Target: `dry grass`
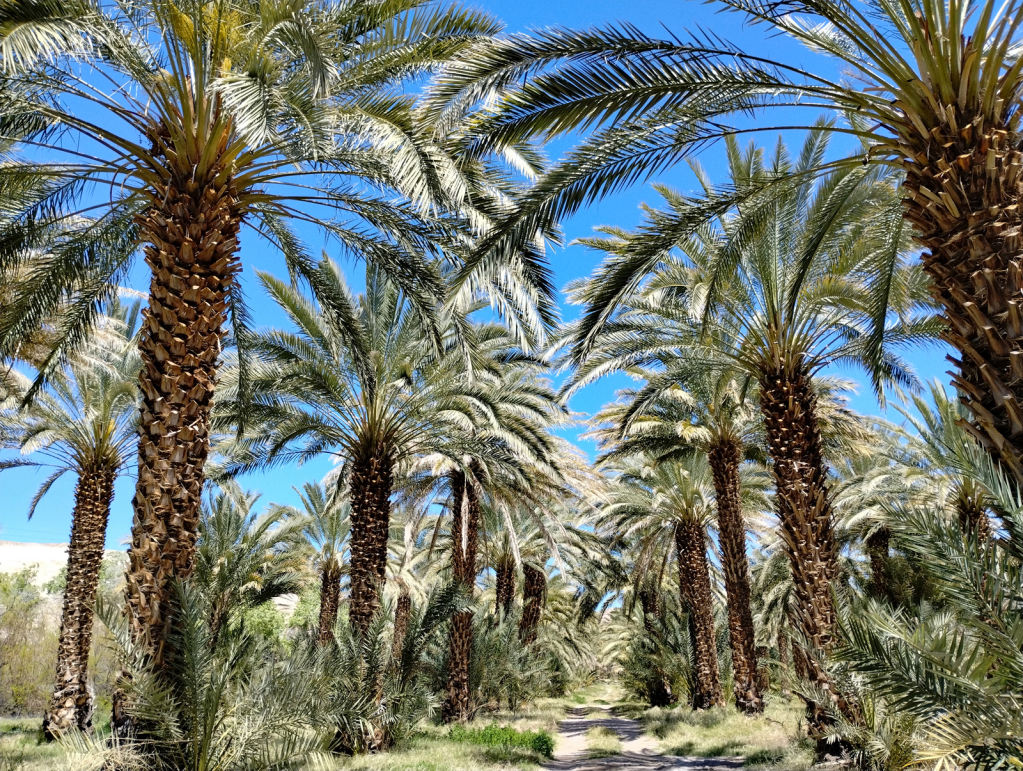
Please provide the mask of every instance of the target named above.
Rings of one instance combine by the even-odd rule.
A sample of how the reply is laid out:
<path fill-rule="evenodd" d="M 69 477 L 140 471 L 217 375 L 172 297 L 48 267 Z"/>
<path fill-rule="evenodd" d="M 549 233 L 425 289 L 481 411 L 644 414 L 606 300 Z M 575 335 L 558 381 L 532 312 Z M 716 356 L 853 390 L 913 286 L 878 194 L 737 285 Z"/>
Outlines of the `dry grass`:
<path fill-rule="evenodd" d="M 542 759 L 533 752 L 517 748 L 490 748 L 458 743 L 427 735 L 421 735 L 402 746 L 393 749 L 387 753 L 357 756 L 352 758 L 327 758 L 310 763 L 309 771 L 509 771 L 516 769 L 531 771 L 538 769 Z"/>
<path fill-rule="evenodd" d="M 571 706 L 586 704 L 601 705 L 611 705 L 620 701 L 622 696 L 622 690 L 615 684 L 603 682 L 597 682 L 577 690 L 561 702 Z"/>
<path fill-rule="evenodd" d="M 775 698 L 770 703 L 762 716 L 752 718 L 744 716 L 732 707 L 696 712 L 686 708 L 637 710 L 634 705 L 626 705 L 621 712 L 642 721 L 646 730 L 660 741 L 660 749 L 666 755 L 709 757 L 743 757 L 747 768 L 765 771 L 772 769 L 798 771 L 809 768 L 813 759 L 812 751 L 804 742 L 802 703 Z"/>
<path fill-rule="evenodd" d="M 615 709 L 621 715 L 640 719 L 648 733 L 659 740 L 662 753 L 704 757 L 743 756 L 748 771 L 804 771 L 811 765 L 812 753 L 802 742 L 802 704 L 775 698 L 761 718 L 746 718 L 731 708 L 696 713 L 684 708 L 662 710 L 621 703 Z M 346 758 L 329 757 L 313 760 L 307 767 L 309 771 L 536 771 L 544 759 L 526 749 L 483 747 L 447 740 L 447 727 L 427 724 L 416 737 L 386 753 Z M 58 745 L 39 742 L 39 719 L 23 720 L 0 720 L 0 771 L 65 771 L 73 766 L 78 771 L 89 771 Z M 564 699 L 548 699 L 517 711 L 499 711 L 480 715 L 470 727 L 482 727 L 494 723 L 522 730 L 546 730 L 553 733 L 567 710 L 582 703 L 609 704 L 617 701 L 620 693 L 612 686 L 597 683 Z M 587 748 L 592 758 L 620 754 L 621 740 L 606 728 L 596 727 L 587 733 Z"/>
<path fill-rule="evenodd" d="M 606 727 L 596 726 L 586 732 L 586 745 L 589 758 L 600 758 L 620 755 L 622 748 L 620 739 L 614 731 Z"/>
<path fill-rule="evenodd" d="M 447 740 L 449 727 L 426 722 L 415 737 L 383 754 L 365 755 L 352 758 L 336 758 L 322 759 L 310 764 L 310 771 L 506 771 L 513 769 L 529 771 L 536 770 L 545 759 L 533 752 L 522 748 L 506 747 L 484 747 Z M 515 711 L 503 710 L 480 714 L 477 719 L 468 724 L 467 728 L 482 728 L 494 724 L 522 731 L 545 730 L 556 736 L 558 722 L 564 718 L 571 701 L 564 699 L 542 699 L 536 703 Z"/>
<path fill-rule="evenodd" d="M 64 749 L 58 745 L 41 741 L 40 719 L 26 720 L 5 720 L 0 721 L 0 771 L 63 771 L 68 768 Z"/>

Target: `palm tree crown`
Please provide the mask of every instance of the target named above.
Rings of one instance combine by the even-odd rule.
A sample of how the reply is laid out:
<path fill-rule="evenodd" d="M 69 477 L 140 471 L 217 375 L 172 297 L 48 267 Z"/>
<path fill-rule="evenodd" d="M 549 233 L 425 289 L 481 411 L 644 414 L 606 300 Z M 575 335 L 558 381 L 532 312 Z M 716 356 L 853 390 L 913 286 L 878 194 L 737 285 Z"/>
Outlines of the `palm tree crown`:
<path fill-rule="evenodd" d="M 545 32 L 480 41 L 468 54 L 445 69 L 433 87 L 427 113 L 438 127 L 462 120 L 482 101 L 467 130 L 480 153 L 509 142 L 593 130 L 558 164 L 549 170 L 524 199 L 521 209 L 504 220 L 466 267 L 466 276 L 493 244 L 520 243 L 529 238 L 529 225 L 557 219 L 671 165 L 712 143 L 739 133 L 798 128 L 805 119 L 762 121 L 788 108 L 837 110 L 846 120 L 825 129 L 859 138 L 863 150 L 854 157 L 828 161 L 822 157 L 802 172 L 814 177 L 838 168 L 884 166 L 904 173 L 902 212 L 896 205 L 889 213 L 893 233 L 901 220 L 912 226 L 927 251 L 921 260 L 948 323 L 943 337 L 960 352 L 956 382 L 974 419 L 973 433 L 1023 480 L 1023 410 L 1020 302 L 1023 289 L 1018 232 L 1023 216 L 1016 203 L 1023 192 L 1019 130 L 1023 67 L 1015 54 L 1023 6 L 986 0 L 944 2 L 864 0 L 721 0 L 721 6 L 832 59 L 852 79 L 832 79 L 821 66 L 802 67 L 751 53 L 716 36 L 695 36 L 689 40 L 650 38 L 631 26 Z M 671 221 L 669 244 L 688 237 L 722 212 L 758 197 L 764 186 L 735 190 L 722 187 L 713 203 Z M 652 242 L 643 264 L 622 265 L 607 286 L 601 306 L 616 305 L 665 250 Z M 882 285 L 891 276 L 890 263 L 875 266 Z"/>
<path fill-rule="evenodd" d="M 419 2 L 332 4 L 316 0 L 259 2 L 228 0 L 62 2 L 30 0 L 0 10 L 0 57 L 15 85 L 0 111 L 5 121 L 27 114 L 40 116 L 47 128 L 20 142 L 28 158 L 5 166 L 4 175 L 46 179 L 44 189 L 26 199 L 12 222 L 20 245 L 41 241 L 58 226 L 71 224 L 29 273 L 0 318 L 0 356 L 9 356 L 24 335 L 61 310 L 66 321 L 42 372 L 43 376 L 81 341 L 99 301 L 124 277 L 140 244 L 152 277 L 140 344 L 143 360 L 140 446 L 129 589 L 132 627 L 159 660 L 172 615 L 166 606 L 174 578 L 187 576 L 193 565 L 217 365 L 230 305 L 236 333 L 246 325 L 236 280 L 243 224 L 281 251 L 294 275 L 311 275 L 313 266 L 291 226 L 296 222 L 316 223 L 348 252 L 386 272 L 427 315 L 442 299 L 437 267 L 430 258 L 446 244 L 457 254 L 456 224 L 433 212 L 465 216 L 465 181 L 442 148 L 414 129 L 405 84 L 433 68 L 475 36 L 495 31 L 490 17 Z"/>

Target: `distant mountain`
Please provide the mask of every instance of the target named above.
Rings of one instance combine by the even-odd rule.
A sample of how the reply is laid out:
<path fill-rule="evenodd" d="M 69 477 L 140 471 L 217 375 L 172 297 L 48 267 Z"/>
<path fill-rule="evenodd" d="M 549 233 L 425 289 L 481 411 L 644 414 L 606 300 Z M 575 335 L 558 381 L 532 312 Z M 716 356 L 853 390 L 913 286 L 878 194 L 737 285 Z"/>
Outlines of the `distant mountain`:
<path fill-rule="evenodd" d="M 35 583 L 42 586 L 57 576 L 67 564 L 67 554 L 68 544 L 52 544 L 0 541 L 0 573 L 13 573 L 34 566 L 36 570 Z M 123 553 L 115 550 L 107 550 L 106 556 Z"/>
<path fill-rule="evenodd" d="M 34 583 L 41 587 L 57 576 L 67 566 L 67 554 L 68 544 L 52 544 L 0 541 L 0 573 L 13 573 L 34 566 L 36 570 Z M 274 600 L 275 605 L 287 618 L 293 613 L 299 595 L 289 594 Z M 105 559 L 113 558 L 119 561 L 126 559 L 125 552 L 118 550 L 106 550 Z M 113 578 L 118 584 L 122 584 L 123 562 L 117 576 Z"/>

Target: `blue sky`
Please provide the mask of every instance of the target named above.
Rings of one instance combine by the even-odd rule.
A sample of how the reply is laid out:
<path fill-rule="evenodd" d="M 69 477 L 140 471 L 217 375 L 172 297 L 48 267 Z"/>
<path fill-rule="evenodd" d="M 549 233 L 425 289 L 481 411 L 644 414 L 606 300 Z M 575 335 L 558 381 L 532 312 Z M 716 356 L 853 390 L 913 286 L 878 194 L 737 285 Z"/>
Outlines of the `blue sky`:
<path fill-rule="evenodd" d="M 509 32 L 555 25 L 577 27 L 627 21 L 653 37 L 711 30 L 751 53 L 784 60 L 833 77 L 839 76 L 833 63 L 782 38 L 766 36 L 761 28 L 745 26 L 737 15 L 718 12 L 715 6 L 684 0 L 644 0 L 640 2 L 613 2 L 606 0 L 484 0 L 470 4 L 488 10 L 504 21 Z M 48 472 L 19 469 L 0 473 L 0 540 L 56 543 L 67 542 L 70 528 L 74 481 L 69 475 L 51 490 L 30 522 L 26 520 L 28 502 Z M 568 242 L 591 234 L 596 226 L 610 224 L 632 228 L 639 220 L 641 202 L 657 205 L 659 196 L 645 183 L 595 205 L 563 223 Z M 246 294 L 258 324 L 273 324 L 281 317 L 261 294 L 255 281 L 254 270 L 281 271 L 281 259 L 255 240 L 251 232 L 243 233 L 242 254 Z M 319 479 L 331 466 L 327 459 L 296 467 L 287 467 L 242 479 L 246 487 L 263 493 L 262 502 L 297 503 L 297 497 L 291 488 L 311 479 Z M 107 548 L 122 548 L 131 526 L 131 498 L 135 481 L 123 478 L 116 487 L 107 540 Z M 581 246 L 569 246 L 551 255 L 558 286 L 590 273 L 599 257 Z M 585 389 L 574 398 L 570 406 L 576 412 L 591 413 L 613 398 L 615 390 L 630 382 L 625 377 L 608 379 Z M 922 378 L 947 380 L 943 349 L 932 346 L 909 352 L 908 358 Z M 694 181 L 688 169 L 679 168 L 657 178 L 682 190 L 693 190 Z M 851 398 L 851 405 L 862 413 L 879 414 L 879 407 L 867 387 Z M 721 179 L 721 155 L 712 148 L 699 159 L 714 179 Z M 137 267 L 133 284 L 138 289 L 147 288 L 145 272 Z M 563 317 L 570 320 L 578 313 L 576 308 L 563 305 Z M 767 134 L 758 137 L 761 143 L 773 143 L 777 137 Z M 857 372 L 840 372 L 844 375 L 862 381 Z M 580 441 L 580 446 L 592 455 L 592 445 Z M 361 268 L 352 264 L 350 273 L 357 274 Z M 798 142 L 799 136 L 791 136 L 789 142 Z M 566 432 L 573 439 L 577 430 Z M 889 411 L 890 420 L 899 417 Z"/>

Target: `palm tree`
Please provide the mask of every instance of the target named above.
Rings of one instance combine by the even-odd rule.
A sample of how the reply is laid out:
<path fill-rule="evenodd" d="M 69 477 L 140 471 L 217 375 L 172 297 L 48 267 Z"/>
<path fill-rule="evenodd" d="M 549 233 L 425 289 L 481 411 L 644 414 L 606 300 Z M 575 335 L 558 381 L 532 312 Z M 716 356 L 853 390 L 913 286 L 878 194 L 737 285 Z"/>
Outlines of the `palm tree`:
<path fill-rule="evenodd" d="M 944 603 L 939 611 L 924 604 L 909 611 L 877 602 L 865 603 L 843 620 L 843 641 L 835 654 L 870 691 L 916 719 L 915 759 L 938 768 L 991 767 L 1023 758 L 1023 713 L 1018 709 L 1023 695 L 1023 653 L 1018 643 L 1023 611 L 1016 588 L 1023 579 L 1019 558 L 1023 551 L 1023 509 L 1018 487 L 1010 472 L 979 447 L 968 450 L 958 471 L 982 488 L 1004 520 L 1004 536 L 996 539 L 963 538 L 956 527 L 949 527 L 943 511 L 926 502 L 894 501 L 888 507 L 891 527 L 916 564 L 926 572 Z"/>
<path fill-rule="evenodd" d="M 451 473 L 450 531 L 451 565 L 454 580 L 471 596 L 475 585 L 478 571 L 477 562 L 479 547 L 481 504 L 481 481 L 477 481 L 477 474 L 481 475 L 482 469 L 477 462 L 471 462 L 468 469 L 458 469 Z M 445 722 L 464 721 L 470 717 L 470 693 L 469 674 L 473 637 L 473 611 L 464 609 L 451 618 L 446 695 L 442 715 Z"/>
<path fill-rule="evenodd" d="M 392 494 L 397 467 L 408 460 L 452 445 L 451 435 L 462 435 L 457 426 L 473 421 L 472 407 L 458 397 L 461 355 L 437 355 L 422 315 L 398 287 L 375 268 L 366 270 L 366 294 L 356 298 L 350 291 L 338 266 L 326 259 L 312 273 L 318 288 L 316 302 L 303 294 L 299 287 L 260 273 L 264 288 L 286 313 L 297 331 L 273 330 L 248 334 L 245 344 L 254 360 L 249 381 L 243 368 L 233 367 L 224 376 L 227 394 L 218 424 L 229 426 L 249 423 L 249 434 L 235 448 L 234 470 L 265 467 L 271 464 L 328 455 L 342 462 L 341 476 L 351 505 L 349 545 L 350 619 L 364 633 L 379 605 L 380 587 L 385 580 Z M 252 403 L 242 398 L 247 387 Z"/>
<path fill-rule="evenodd" d="M 426 256 L 452 243 L 453 229 L 427 212 L 465 213 L 465 183 L 442 149 L 415 128 L 405 85 L 448 59 L 474 38 L 497 30 L 488 16 L 412 0 L 383 4 L 366 0 L 340 6 L 320 0 L 177 2 L 170 0 L 74 2 L 27 0 L 0 9 L 0 57 L 14 95 L 0 107 L 0 120 L 35 114 L 46 127 L 21 143 L 32 159 L 5 164 L 3 173 L 15 179 L 43 177 L 47 194 L 33 197 L 13 220 L 30 231 L 72 225 L 22 283 L 0 319 L 0 357 L 59 308 L 63 310 L 62 333 L 41 370 L 44 377 L 81 341 L 98 304 L 127 271 L 140 245 L 152 275 L 140 346 L 143 361 L 137 486 L 127 594 L 133 628 L 159 662 L 173 614 L 168 604 L 171 583 L 192 571 L 216 377 L 229 306 L 236 334 L 247 320 L 237 283 L 242 225 L 283 252 L 292 273 L 315 279 L 311 263 L 288 221 L 315 223 L 350 253 L 389 274 L 425 314 L 441 300 L 438 272 Z"/>
<path fill-rule="evenodd" d="M 293 521 L 301 523 L 304 534 L 314 551 L 314 563 L 320 578 L 320 598 L 317 639 L 321 645 L 334 641 L 334 629 L 337 623 L 341 592 L 341 582 L 346 571 L 345 552 L 349 541 L 351 508 L 349 501 L 319 483 L 307 482 L 299 493 L 302 509 L 289 506 L 278 507 L 282 514 Z"/>
<path fill-rule="evenodd" d="M 693 708 L 702 709 L 724 704 L 719 675 L 710 573 L 707 555 L 707 527 L 713 517 L 713 484 L 709 467 L 704 456 L 694 456 L 683 460 L 653 464 L 647 459 L 637 458 L 619 468 L 618 488 L 603 516 L 606 522 L 622 529 L 626 538 L 635 537 L 640 566 L 666 563 L 669 555 L 674 556 L 678 567 L 681 598 L 690 615 L 693 628 L 696 688 L 693 697 Z M 636 580 L 646 570 L 637 570 Z"/>
<path fill-rule="evenodd" d="M 960 401 L 949 398 L 942 384 L 935 382 L 930 385 L 930 402 L 917 395 L 913 395 L 912 404 L 916 414 L 901 406 L 896 406 L 908 425 L 898 431 L 899 436 L 908 443 L 908 450 L 918 455 L 918 474 L 929 480 L 945 480 L 952 483 L 948 495 L 958 517 L 963 533 L 975 533 L 983 540 L 990 536 L 987 494 L 974 478 L 959 472 L 974 445 L 974 437 L 967 429 L 969 413 Z"/>
<path fill-rule="evenodd" d="M 524 646 L 531 646 L 536 642 L 538 632 L 547 598 L 548 580 L 546 564 L 541 565 L 527 562 L 523 564 L 523 609 L 518 628 L 519 639 Z"/>
<path fill-rule="evenodd" d="M 757 677 L 756 639 L 750 598 L 750 572 L 746 546 L 747 520 L 743 513 L 741 467 L 744 460 L 760 457 L 756 449 L 760 426 L 754 406 L 746 402 L 736 379 L 728 372 L 715 378 L 694 379 L 695 392 L 689 393 L 675 386 L 665 390 L 656 372 L 636 370 L 632 374 L 646 376 L 649 386 L 639 391 L 620 391 L 618 402 L 604 408 L 595 420 L 607 424 L 607 429 L 597 432 L 605 452 L 602 463 L 644 452 L 659 462 L 700 452 L 706 455 L 713 478 L 722 570 L 725 581 L 734 684 L 733 691 L 737 708 L 748 714 L 762 713 L 764 705 Z"/>
<path fill-rule="evenodd" d="M 72 729 L 91 730 L 93 707 L 88 681 L 88 666 L 95 601 L 115 480 L 127 471 L 135 438 L 138 401 L 137 377 L 141 362 L 137 352 L 138 306 L 124 307 L 115 302 L 101 321 L 96 336 L 82 352 L 65 367 L 53 373 L 47 387 L 36 392 L 34 400 L 23 403 L 32 386 L 30 379 L 12 369 L 7 380 L 11 388 L 0 412 L 0 435 L 8 435 L 11 445 L 31 457 L 0 462 L 0 470 L 23 465 L 54 468 L 33 498 L 27 515 L 31 518 L 40 500 L 66 472 L 77 475 L 54 692 L 43 722 L 44 735 L 50 740 Z"/>
<path fill-rule="evenodd" d="M 773 179 L 771 201 L 724 216 L 675 245 L 684 256 L 665 255 L 659 268 L 602 329 L 616 344 L 592 351 L 578 371 L 577 383 L 584 384 L 605 370 L 670 361 L 671 367 L 660 376 L 660 387 L 689 387 L 705 372 L 735 371 L 756 384 L 775 480 L 776 506 L 798 596 L 799 626 L 807 644 L 826 652 L 834 642 L 835 613 L 831 591 L 838 569 L 825 443 L 822 436 L 816 379 L 821 368 L 835 361 L 858 363 L 869 371 L 879 397 L 887 384 L 913 385 L 913 375 L 891 351 L 891 347 L 935 333 L 933 321 L 913 315 L 923 303 L 915 269 L 900 263 L 899 275 L 880 307 L 874 303 L 873 264 L 901 246 L 877 217 L 897 196 L 888 180 L 841 169 L 815 185 L 806 173 L 826 149 L 826 133 L 811 132 L 794 163 L 780 142 L 768 165 L 754 146 L 743 154 L 733 138 L 727 144 L 732 186 L 739 190 Z M 605 248 L 613 255 L 575 295 L 593 309 L 618 257 L 628 259 L 675 217 L 683 217 L 702 205 L 662 188 L 670 208 L 667 212 L 649 211 L 647 223 L 634 233 L 616 233 Z M 571 331 L 571 339 L 581 346 L 590 330 L 585 316 Z M 709 183 L 697 167 L 711 201 L 714 195 Z M 814 671 L 814 680 L 829 682 L 824 671 Z M 844 705 L 844 698 L 833 688 L 831 698 Z M 900 313 L 889 318 L 889 307 Z"/>
<path fill-rule="evenodd" d="M 543 365 L 513 349 L 511 337 L 500 327 L 480 325 L 475 331 L 480 359 L 470 383 L 467 372 L 462 374 L 464 384 L 459 398 L 465 403 L 465 414 L 473 417 L 467 432 L 477 449 L 461 457 L 456 454 L 445 462 L 426 455 L 419 465 L 426 475 L 440 473 L 438 480 L 449 489 L 451 567 L 454 579 L 471 597 L 477 580 L 480 537 L 494 532 L 493 510 L 525 501 L 535 504 L 560 485 L 562 478 L 558 455 L 562 445 L 548 432 L 562 419 L 563 409 L 556 402 L 556 394 L 542 378 Z M 470 667 L 474 635 L 472 610 L 462 610 L 453 616 L 449 649 L 447 694 L 442 713 L 445 721 L 465 721 L 471 717 Z M 464 447 L 464 442 L 455 442 L 454 448 Z"/>
<path fill-rule="evenodd" d="M 209 632 L 211 649 L 216 649 L 222 635 L 239 613 L 301 589 L 304 579 L 301 550 L 303 522 L 286 519 L 280 508 L 272 507 L 258 515 L 252 512 L 260 496 L 246 493 L 232 483 L 225 483 L 216 495 L 210 492 L 208 505 L 204 507 L 194 571 L 189 583 L 200 593 L 203 606 L 209 609 Z"/>
<path fill-rule="evenodd" d="M 797 128 L 805 120 L 800 114 L 779 118 L 784 109 L 832 108 L 849 119 L 824 129 L 859 138 L 863 150 L 853 157 L 830 161 L 819 155 L 802 172 L 809 176 L 858 167 L 886 167 L 904 174 L 901 197 L 880 216 L 897 239 L 906 223 L 926 250 L 921 260 L 948 323 L 942 337 L 960 352 L 955 381 L 975 422 L 969 430 L 1023 480 L 1023 361 L 1020 344 L 1023 328 L 1017 308 L 1023 281 L 1018 262 L 1023 244 L 1016 235 L 1023 215 L 1014 205 L 1023 187 L 1017 134 L 1023 83 L 1023 63 L 1014 55 L 1023 9 L 1019 3 L 852 0 L 721 0 L 720 6 L 806 46 L 816 56 L 828 56 L 843 79 L 830 78 L 818 63 L 803 67 L 750 53 L 711 34 L 686 40 L 649 38 L 631 26 L 545 32 L 481 41 L 437 77 L 426 112 L 438 126 L 459 121 L 472 107 L 484 103 L 468 129 L 477 152 L 536 137 L 544 139 L 593 129 L 563 161 L 546 172 L 515 214 L 502 221 L 465 269 L 466 276 L 494 243 L 521 242 L 529 237 L 527 223 L 565 217 L 581 207 L 660 171 L 712 143 L 739 133 Z M 722 192 L 713 202 L 663 223 L 662 239 L 650 239 L 634 258 L 609 267 L 599 298 L 588 311 L 590 327 L 605 320 L 668 249 L 732 207 L 754 201 L 765 189 L 759 186 Z M 890 258 L 873 264 L 882 303 L 893 276 Z"/>

